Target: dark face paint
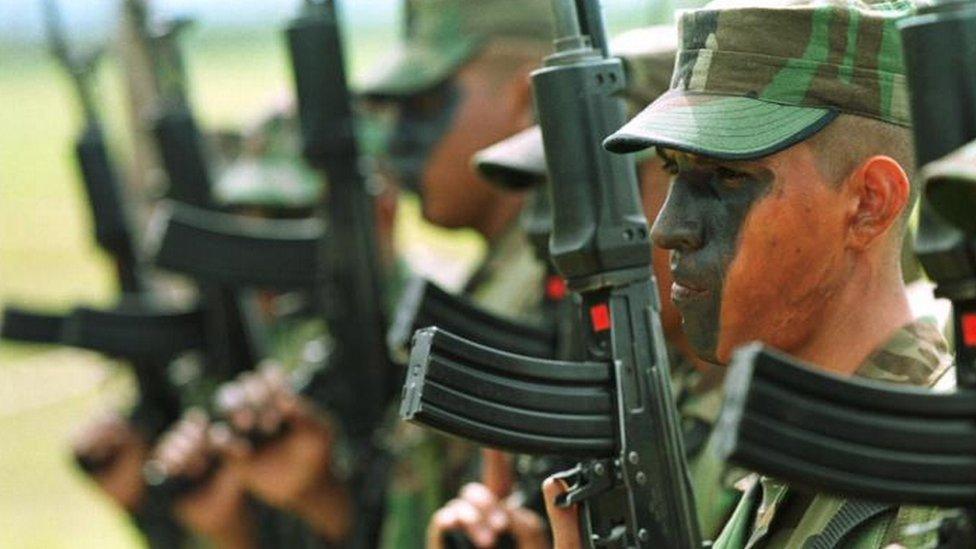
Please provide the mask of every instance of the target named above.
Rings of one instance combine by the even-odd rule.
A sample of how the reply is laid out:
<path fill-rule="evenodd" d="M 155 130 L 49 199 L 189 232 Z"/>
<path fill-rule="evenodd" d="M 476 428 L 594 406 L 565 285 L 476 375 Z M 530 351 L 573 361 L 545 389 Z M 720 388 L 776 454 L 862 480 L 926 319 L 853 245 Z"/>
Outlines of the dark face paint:
<path fill-rule="evenodd" d="M 435 89 L 400 103 L 397 121 L 386 151 L 387 159 L 403 187 L 414 192 L 419 192 L 421 178 L 426 164 L 432 152 L 450 128 L 460 105 L 462 96 L 461 89 L 454 80 L 449 80 Z"/>
<path fill-rule="evenodd" d="M 773 174 L 765 168 L 733 169 L 724 165 L 693 164 L 683 161 L 678 166 L 672 158 L 666 158 L 666 166 L 673 175 L 670 191 L 663 207 L 652 228 L 652 238 L 656 245 L 671 251 L 671 267 L 675 282 L 671 289 L 671 296 L 682 315 L 684 331 L 696 352 L 703 360 L 717 362 L 716 353 L 718 344 L 723 290 L 726 273 L 735 256 L 740 233 L 750 209 L 772 188 Z"/>

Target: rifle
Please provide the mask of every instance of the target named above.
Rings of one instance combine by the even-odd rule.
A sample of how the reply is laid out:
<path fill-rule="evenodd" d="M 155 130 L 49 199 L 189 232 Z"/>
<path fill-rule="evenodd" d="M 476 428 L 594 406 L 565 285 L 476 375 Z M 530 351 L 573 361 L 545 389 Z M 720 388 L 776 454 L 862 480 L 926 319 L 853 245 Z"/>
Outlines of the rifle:
<path fill-rule="evenodd" d="M 328 223 L 329 236 L 320 242 L 325 291 L 321 292 L 321 309 L 334 339 L 334 347 L 326 377 L 320 380 L 326 407 L 334 410 L 359 459 L 351 481 L 358 499 L 359 518 L 353 540 L 365 546 L 375 546 L 383 514 L 389 456 L 375 445 L 372 435 L 383 420 L 402 374 L 392 365 L 386 345 L 385 287 L 376 231 L 374 199 L 370 186 L 373 182 L 364 171 L 356 136 L 352 101 L 347 81 L 337 7 L 333 0 L 306 0 L 298 16 L 290 22 L 285 33 L 293 71 L 303 143 L 303 155 L 310 166 L 321 171 L 328 181 L 328 197 L 319 208 L 320 214 Z"/>
<path fill-rule="evenodd" d="M 98 50 L 81 54 L 69 47 L 55 0 L 46 0 L 44 4 L 45 21 L 51 52 L 72 80 L 84 119 L 83 129 L 75 143 L 75 156 L 85 188 L 94 223 L 96 244 L 114 259 L 117 282 L 123 295 L 119 305 L 112 309 L 101 311 L 80 307 L 65 317 L 42 314 L 20 309 L 8 309 L 4 315 L 2 337 L 24 341 L 64 344 L 93 350 L 129 360 L 132 364 L 142 401 L 139 417 L 151 438 L 179 414 L 179 402 L 165 375 L 166 363 L 177 353 L 198 343 L 185 332 L 195 319 L 193 311 L 178 311 L 161 309 L 147 298 L 149 289 L 141 260 L 136 251 L 135 240 L 119 183 L 107 149 L 92 90 L 92 81 L 100 54 Z M 108 463 L 80 463 L 85 470 L 94 471 Z M 136 318 L 149 322 L 145 327 L 125 324 Z"/>
<path fill-rule="evenodd" d="M 966 330 L 976 316 L 976 233 L 970 223 L 976 204 L 968 192 L 950 190 L 952 204 L 931 187 L 922 199 L 916 253 L 936 286 L 936 294 L 953 300 L 958 390 L 949 394 L 864 380 L 848 380 L 812 370 L 791 357 L 756 345 L 737 352 L 726 383 L 726 398 L 718 430 L 724 455 L 734 462 L 816 490 L 887 502 L 963 507 L 971 525 L 976 494 L 976 342 Z M 976 72 L 958 69 L 976 50 L 976 11 L 970 2 L 947 2 L 928 7 L 900 23 L 909 78 L 918 165 L 926 165 L 976 137 Z M 969 211 L 969 219 L 958 219 L 952 212 Z"/>
<path fill-rule="evenodd" d="M 577 467 L 562 474 L 572 487 L 556 503 L 565 506 L 581 503 L 583 537 L 589 545 L 603 547 L 701 547 L 677 414 L 669 384 L 668 361 L 660 323 L 656 287 L 651 271 L 647 223 L 637 195 L 636 171 L 631 157 L 609 155 L 601 146 L 601 138 L 624 123 L 624 106 L 618 96 L 625 79 L 620 61 L 608 55 L 600 4 L 592 0 L 554 0 L 556 51 L 532 77 L 550 176 L 554 218 L 550 250 L 555 266 L 567 282 L 569 290 L 579 294 L 581 314 L 588 320 L 583 328 L 585 361 L 553 361 L 511 354 L 466 341 L 431 327 L 416 334 L 400 413 L 403 418 L 491 446 L 533 454 L 559 454 L 583 459 Z"/>

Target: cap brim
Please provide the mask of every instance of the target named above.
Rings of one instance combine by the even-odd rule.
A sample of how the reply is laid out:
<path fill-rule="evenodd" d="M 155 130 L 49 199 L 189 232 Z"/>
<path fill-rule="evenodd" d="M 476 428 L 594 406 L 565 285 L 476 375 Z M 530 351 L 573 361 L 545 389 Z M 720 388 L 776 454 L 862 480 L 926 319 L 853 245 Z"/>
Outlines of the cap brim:
<path fill-rule="evenodd" d="M 399 99 L 413 96 L 426 92 L 447 80 L 464 64 L 473 57 L 479 48 L 480 40 L 473 38 L 437 48 L 419 44 L 408 44 L 381 61 L 375 70 L 367 75 L 356 87 L 358 94 L 369 99 Z"/>
<path fill-rule="evenodd" d="M 477 153 L 472 160 L 480 174 L 497 185 L 512 189 L 524 189 L 538 186 L 546 180 L 547 176 L 546 160 L 541 131 L 537 125 L 510 137 Z"/>
<path fill-rule="evenodd" d="M 779 104 L 748 97 L 695 94 L 673 91 L 662 96 L 620 129 L 605 140 L 604 145 L 610 151 L 620 153 L 636 152 L 651 147 L 671 149 L 725 160 L 745 160 L 763 157 L 783 150 L 812 136 L 836 118 L 839 112 L 829 109 L 801 107 Z"/>

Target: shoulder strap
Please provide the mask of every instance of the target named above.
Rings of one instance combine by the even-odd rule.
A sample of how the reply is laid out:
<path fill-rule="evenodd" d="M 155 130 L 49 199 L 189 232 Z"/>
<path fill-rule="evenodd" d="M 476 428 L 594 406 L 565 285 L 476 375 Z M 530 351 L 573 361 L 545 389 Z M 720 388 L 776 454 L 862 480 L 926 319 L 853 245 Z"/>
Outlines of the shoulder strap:
<path fill-rule="evenodd" d="M 804 549 L 835 549 L 841 541 L 858 527 L 887 511 L 895 509 L 896 505 L 853 500 L 846 500 L 820 533 L 808 538 L 804 545 Z"/>

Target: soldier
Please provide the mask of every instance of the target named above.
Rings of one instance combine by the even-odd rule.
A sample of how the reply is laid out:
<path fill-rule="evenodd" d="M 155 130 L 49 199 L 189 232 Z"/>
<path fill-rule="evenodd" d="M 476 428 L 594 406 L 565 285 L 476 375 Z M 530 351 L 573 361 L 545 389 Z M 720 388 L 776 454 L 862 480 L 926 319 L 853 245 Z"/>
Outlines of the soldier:
<path fill-rule="evenodd" d="M 533 114 L 529 74 L 549 50 L 551 34 L 550 8 L 548 0 L 409 0 L 407 4 L 409 28 L 404 42 L 367 77 L 360 91 L 374 107 L 392 110 L 395 122 L 392 138 L 380 163 L 382 172 L 402 185 L 419 192 L 425 219 L 445 228 L 472 228 L 488 242 L 488 256 L 462 290 L 482 306 L 502 316 L 533 316 L 541 303 L 544 271 L 517 222 L 525 195 L 500 189 L 481 178 L 469 163 L 475 152 L 531 125 Z M 460 480 L 472 472 L 472 447 L 401 423 L 390 441 L 398 459 L 388 500 L 389 511 L 382 542 L 385 547 L 421 547 L 424 543 L 426 525 L 432 513 L 460 488 Z"/>
<path fill-rule="evenodd" d="M 685 438 L 692 469 L 695 490 L 698 495 L 700 520 L 704 531 L 714 535 L 727 517 L 737 498 L 733 485 L 740 471 L 726 471 L 722 463 L 703 450 L 707 436 L 717 418 L 721 397 L 722 370 L 697 359 L 681 329 L 681 317 L 667 295 L 662 295 L 662 321 L 671 349 L 672 378 L 684 422 Z M 501 532 L 510 531 L 520 547 L 543 547 L 549 543 L 541 522 L 526 505 L 526 494 L 510 495 L 499 490 L 497 481 L 466 485 L 455 499 L 438 511 L 429 525 L 428 546 L 440 547 L 445 531 L 464 530 L 478 547 L 492 547 Z M 626 94 L 633 112 L 637 112 L 667 90 L 676 48 L 676 29 L 671 24 L 630 30 L 611 41 L 611 50 L 622 58 L 628 79 Z M 537 184 L 546 178 L 545 154 L 539 129 L 535 126 L 478 153 L 476 163 L 484 175 L 506 181 L 513 186 L 523 187 Z M 659 157 L 643 158 L 639 165 L 643 206 L 648 219 L 656 217 L 665 199 L 668 176 Z M 671 286 L 668 252 L 657 247 L 653 252 L 655 271 L 662 293 Z M 487 479 L 503 478 L 504 461 L 495 456 L 484 462 Z"/>
<path fill-rule="evenodd" d="M 655 146 L 673 175 L 668 198 L 651 231 L 655 244 L 672 251 L 672 297 L 682 314 L 685 331 L 700 358 L 726 364 L 735 347 L 756 339 L 838 374 L 925 386 L 932 385 L 950 369 L 946 341 L 930 323 L 913 320 L 905 292 L 899 259 L 903 236 L 918 188 L 911 184 L 913 157 L 900 42 L 895 22 L 913 9 L 909 2 L 890 3 L 778 1 L 757 4 L 724 2 L 682 15 L 679 54 L 670 90 L 605 142 L 609 150 L 626 153 Z M 916 547 L 933 544 L 936 532 L 908 533 L 905 525 L 929 522 L 935 510 L 877 505 L 848 505 L 845 499 L 803 492 L 770 478 L 753 475 L 738 484 L 744 493 L 714 547 L 801 547 L 816 541 L 830 545 L 843 541 L 845 547 L 883 547 L 893 542 Z M 557 547 L 579 547 L 576 510 L 549 507 Z M 565 487 L 550 479 L 546 484 L 547 504 Z"/>

